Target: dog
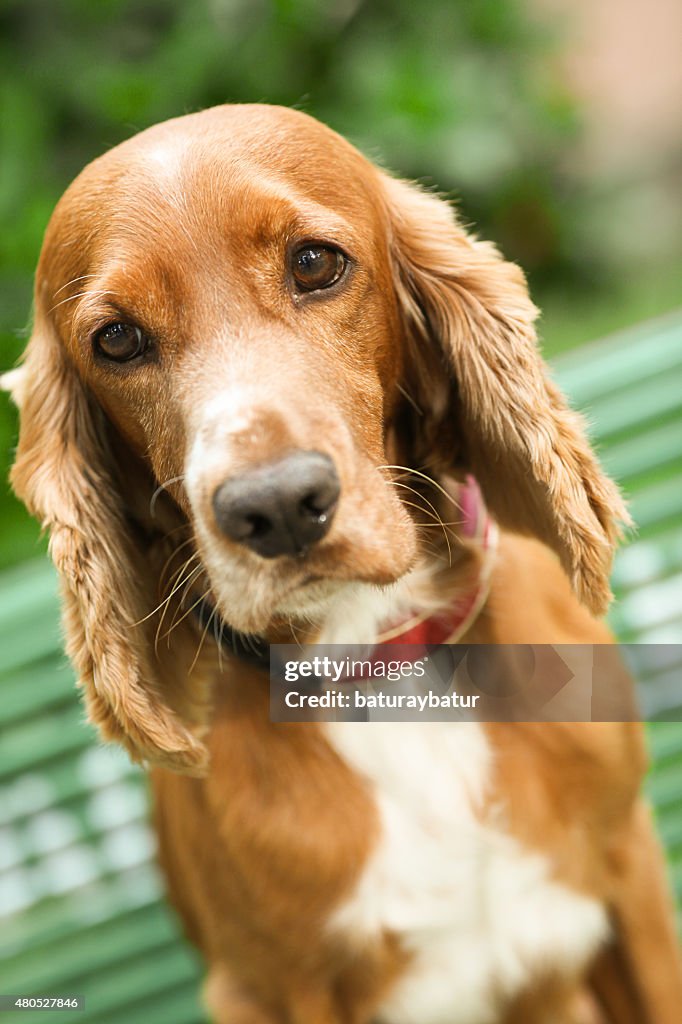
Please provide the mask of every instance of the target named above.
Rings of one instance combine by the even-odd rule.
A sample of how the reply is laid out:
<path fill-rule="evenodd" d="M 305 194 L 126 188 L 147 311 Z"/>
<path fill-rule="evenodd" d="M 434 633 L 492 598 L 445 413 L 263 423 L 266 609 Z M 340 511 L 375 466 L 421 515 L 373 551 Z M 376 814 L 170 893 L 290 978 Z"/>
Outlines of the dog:
<path fill-rule="evenodd" d="M 302 112 L 266 105 L 228 105 L 168 121 L 142 132 L 92 162 L 66 191 L 48 226 L 36 277 L 34 329 L 21 367 L 6 376 L 22 415 L 12 486 L 50 534 L 50 551 L 61 578 L 66 639 L 92 723 L 151 770 L 162 863 L 172 901 L 208 965 L 205 1001 L 218 1024 L 678 1024 L 682 1011 L 682 974 L 662 859 L 639 787 L 646 765 L 641 727 L 637 723 L 409 722 L 271 722 L 264 659 L 270 642 L 372 643 L 383 640 L 482 644 L 611 643 L 604 624 L 611 559 L 627 511 L 590 450 L 582 425 L 544 369 L 533 326 L 536 316 L 521 270 L 463 229 L 448 202 L 380 170 L 340 136 Z"/>

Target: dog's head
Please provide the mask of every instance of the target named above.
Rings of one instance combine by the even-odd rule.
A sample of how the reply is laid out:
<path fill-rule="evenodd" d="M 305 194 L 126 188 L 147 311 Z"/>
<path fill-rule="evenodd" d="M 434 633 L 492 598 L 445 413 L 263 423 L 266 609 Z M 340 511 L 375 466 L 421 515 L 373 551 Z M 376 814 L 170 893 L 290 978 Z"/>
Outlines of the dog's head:
<path fill-rule="evenodd" d="M 349 583 L 389 584 L 408 571 L 418 557 L 419 539 L 407 490 L 396 485 L 393 466 L 416 468 L 428 475 L 474 473 L 492 513 L 508 528 L 538 536 L 557 552 L 584 604 L 601 613 L 609 599 L 608 576 L 618 519 L 626 517 L 616 489 L 601 473 L 576 418 L 544 371 L 532 326 L 536 314 L 520 270 L 462 229 L 448 204 L 377 169 L 337 134 L 301 113 L 269 106 L 226 106 L 151 128 L 92 163 L 66 191 L 48 227 L 36 280 L 34 329 L 21 370 L 10 375 L 21 407 L 20 441 L 12 478 L 15 490 L 51 532 L 51 554 L 64 579 L 69 647 L 88 694 L 92 714 L 108 735 L 124 741 L 134 754 L 192 770 L 203 764 L 198 695 L 170 691 L 159 675 L 150 628 L 158 617 L 156 535 L 182 540 L 191 554 L 174 585 L 199 597 L 208 590 L 222 618 L 241 631 L 261 632 L 281 618 L 320 618 L 331 597 Z"/>

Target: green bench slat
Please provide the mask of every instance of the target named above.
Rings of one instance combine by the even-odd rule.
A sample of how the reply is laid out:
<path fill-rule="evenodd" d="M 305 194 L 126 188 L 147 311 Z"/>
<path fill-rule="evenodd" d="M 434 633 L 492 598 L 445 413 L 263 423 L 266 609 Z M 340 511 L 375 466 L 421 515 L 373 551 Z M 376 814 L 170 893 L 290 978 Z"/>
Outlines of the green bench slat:
<path fill-rule="evenodd" d="M 24 719 L 58 707 L 66 703 L 72 703 L 74 685 L 73 670 L 62 653 L 58 659 L 48 658 L 19 667 L 13 672 L 0 680 L 0 693 L 2 693 L 2 718 L 3 728 L 13 728 Z"/>
<path fill-rule="evenodd" d="M 620 551 L 616 559 L 613 576 L 613 585 L 620 594 L 663 578 L 682 569 L 682 531 L 677 524 L 671 529 L 663 530 L 650 540 L 635 536 L 630 544 Z"/>
<path fill-rule="evenodd" d="M 5 991 L 9 982 L 20 991 L 55 991 L 58 986 L 78 993 L 83 976 L 84 962 L 83 950 L 87 949 L 86 970 L 91 971 L 165 945 L 175 939 L 175 928 L 166 909 L 157 903 L 148 907 L 121 914 L 93 927 L 72 932 L 51 941 L 35 943 L 28 956 L 24 953 L 6 959 L 0 968 L 0 987 Z"/>
<path fill-rule="evenodd" d="M 630 433 L 636 425 L 640 430 L 650 426 L 656 426 L 663 417 L 682 413 L 682 364 L 662 377 L 656 376 L 641 381 L 635 389 L 612 392 L 597 405 L 588 405 L 588 416 L 591 435 L 600 439 L 602 445 L 606 439 L 625 433 Z M 585 401 L 581 395 L 574 398 L 574 403 L 580 409 Z"/>
<path fill-rule="evenodd" d="M 106 796 L 107 791 L 115 787 L 116 783 L 100 786 L 95 786 L 84 779 L 76 779 L 69 770 L 72 764 L 70 760 L 63 764 L 59 764 L 51 772 L 51 777 L 60 770 L 65 780 L 61 788 L 55 790 L 55 795 L 45 806 L 52 810 L 70 812 L 82 802 L 96 796 Z M 3 809 L 0 819 L 0 828 L 4 825 L 13 828 L 19 828 L 25 822 L 40 812 L 41 808 L 31 807 L 31 809 Z M 143 783 L 133 775 L 129 776 L 131 784 L 142 788 Z"/>
<path fill-rule="evenodd" d="M 635 432 L 624 439 L 609 446 L 601 452 L 606 470 L 627 488 L 630 482 L 641 476 L 664 471 L 680 460 L 682 452 L 682 416 L 662 425 L 654 427 L 645 433 Z"/>
<path fill-rule="evenodd" d="M 199 985 L 177 987 L 170 982 L 163 992 L 154 994 L 151 1000 L 133 1004 L 121 1003 L 121 1019 L 127 1018 L 133 1022 L 142 1021 L 146 1024 L 208 1024 L 208 1019 L 203 1015 L 199 1006 L 196 991 Z M 88 1024 L 111 1024 L 111 1018 L 108 1013 L 103 1016 L 98 1013 L 88 1019 Z"/>
<path fill-rule="evenodd" d="M 38 766 L 55 759 L 81 751 L 92 743 L 95 733 L 84 727 L 81 706 L 73 704 L 48 716 L 29 720 L 6 732 L 2 741 L 2 758 L 0 764 L 0 781 L 24 771 L 35 770 Z"/>
<path fill-rule="evenodd" d="M 607 338 L 564 354 L 556 362 L 555 366 L 560 383 L 570 395 L 580 396 L 581 402 L 597 405 L 602 396 L 611 394 L 614 390 L 636 385 L 647 376 L 664 374 L 682 364 L 682 318 L 678 312 L 668 317 L 614 334 Z"/>
<path fill-rule="evenodd" d="M 630 512 L 638 528 L 639 537 L 648 537 L 656 530 L 676 524 L 680 525 L 680 507 L 682 503 L 682 487 L 679 479 L 671 478 L 660 482 L 632 496 L 630 503 Z"/>
<path fill-rule="evenodd" d="M 658 723 L 649 727 L 648 736 L 649 747 L 652 759 L 661 766 L 673 759 L 678 759 L 682 762 L 682 730 L 677 723 Z"/>
<path fill-rule="evenodd" d="M 0 628 L 3 632 L 17 622 L 32 618 L 37 610 L 49 605 L 57 609 L 57 581 L 55 572 L 47 559 L 42 557 L 2 571 L 2 585 L 0 592 Z"/>
<path fill-rule="evenodd" d="M 92 1014 L 116 1014 L 137 1002 L 157 997 L 167 989 L 170 978 L 175 986 L 184 983 L 195 988 L 198 994 L 199 977 L 196 964 L 187 949 L 176 942 L 173 946 L 148 954 L 141 960 L 131 960 L 123 964 L 117 964 L 98 971 L 96 976 L 92 976 L 80 987 L 87 1006 Z"/>
<path fill-rule="evenodd" d="M 17 850 L 8 853 L 0 869 L 0 877 L 16 869 L 21 864 L 30 864 L 34 861 L 39 862 L 46 855 L 53 858 L 63 854 L 67 854 L 75 848 L 100 842 L 125 827 L 143 825 L 146 835 L 147 812 L 142 799 L 142 805 L 136 814 L 131 800 L 125 817 L 118 820 L 113 819 L 110 825 L 89 825 L 81 819 L 81 815 L 60 815 L 57 809 L 52 809 L 51 814 L 58 829 L 60 823 L 68 824 L 60 837 L 58 833 L 49 848 L 31 856 L 23 855 Z M 106 789 L 99 794 L 106 798 Z"/>
<path fill-rule="evenodd" d="M 69 807 L 74 801 L 99 794 L 102 790 L 125 780 L 131 780 L 142 787 L 144 776 L 142 770 L 129 762 L 124 752 L 115 748 L 89 744 L 82 755 L 76 758 L 70 754 L 49 763 L 49 779 L 42 773 L 22 773 L 5 781 L 0 787 L 0 826 L 12 824 L 19 825 L 25 818 L 33 816 L 49 808 Z M 71 699 L 73 709 L 77 699 L 73 692 Z"/>
<path fill-rule="evenodd" d="M 36 616 L 16 624 L 11 629 L 3 630 L 3 643 L 0 649 L 0 672 L 6 674 L 29 662 L 51 656 L 63 654 L 63 640 L 53 604 L 49 604 L 43 609 L 36 609 Z"/>
<path fill-rule="evenodd" d="M 16 915 L 14 928 L 0 933 L 0 956 L 3 960 L 21 953 L 29 957 L 33 949 L 41 943 L 61 940 L 99 923 L 108 922 L 122 914 L 156 904 L 160 900 L 163 890 L 156 865 L 150 861 L 125 869 L 114 867 L 101 871 L 87 882 L 61 895 L 39 899 L 24 912 Z"/>
<path fill-rule="evenodd" d="M 77 981 L 78 989 L 73 991 L 84 998 L 84 1009 L 72 1015 L 65 1011 L 59 1018 L 88 1024 L 92 1021 L 110 1022 L 114 1019 L 129 1019 L 136 1023 L 147 1024 L 146 1007 L 150 1001 L 166 996 L 168 1009 L 167 1024 L 178 1024 L 173 1009 L 174 999 L 168 999 L 169 988 L 179 997 L 183 992 L 182 1009 L 184 1020 L 203 1022 L 198 1002 L 198 993 L 201 976 L 193 955 L 175 940 L 155 949 L 146 949 L 143 956 L 134 954 L 103 966 L 93 974 L 85 975 Z M 30 1015 L 38 1023 L 45 1018 L 45 1013 Z M 194 1004 L 194 1014 L 188 1017 L 188 1008 Z M 65 992 L 64 983 L 59 984 L 60 991 Z M 33 985 L 28 991 L 37 991 Z M 27 1019 L 22 1012 L 21 1019 Z"/>
<path fill-rule="evenodd" d="M 682 759 L 663 767 L 655 767 L 650 773 L 647 787 L 652 799 L 662 813 L 668 810 L 682 817 Z"/>
<path fill-rule="evenodd" d="M 682 816 L 669 817 L 665 815 L 661 815 L 659 821 L 659 827 L 661 838 L 665 846 L 673 850 L 678 849 L 682 849 Z"/>
<path fill-rule="evenodd" d="M 679 618 L 682 614 L 682 574 L 675 575 L 648 585 L 630 593 L 619 602 L 618 615 L 635 623 L 640 631 L 647 631 L 657 625 L 664 625 L 668 622 Z M 679 639 L 682 643 L 682 634 Z"/>

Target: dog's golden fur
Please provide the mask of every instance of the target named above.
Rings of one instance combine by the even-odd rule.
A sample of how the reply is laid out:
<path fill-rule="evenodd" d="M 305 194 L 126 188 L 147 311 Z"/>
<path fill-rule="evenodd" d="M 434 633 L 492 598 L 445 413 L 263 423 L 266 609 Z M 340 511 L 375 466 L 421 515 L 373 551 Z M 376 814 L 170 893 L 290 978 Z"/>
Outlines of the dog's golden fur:
<path fill-rule="evenodd" d="M 236 1024 L 368 1022 L 410 956 L 391 932 L 360 954 L 326 929 L 328 917 L 358 879 L 380 827 L 368 786 L 331 747 L 319 725 L 272 725 L 261 673 L 229 658 L 223 668 L 210 639 L 197 658 L 199 635 L 182 602 L 208 591 L 225 621 L 271 639 L 315 635 L 336 595 L 356 583 L 388 587 L 426 558 L 445 564 L 429 516 L 452 517 L 441 491 L 405 490 L 393 467 L 414 468 L 444 483 L 472 471 L 504 533 L 490 598 L 467 641 L 493 643 L 609 642 L 608 632 L 591 616 L 606 611 L 613 546 L 627 516 L 616 487 L 603 475 L 574 414 L 546 373 L 533 332 L 536 313 L 519 269 L 463 230 L 450 207 L 435 196 L 385 175 L 343 140 L 305 115 L 279 108 L 233 106 L 178 119 L 143 133 L 92 163 L 63 196 L 48 228 L 37 274 L 34 329 L 15 388 L 21 407 L 21 432 L 12 485 L 50 533 L 50 552 L 62 577 L 66 638 L 91 718 L 105 738 L 124 744 L 134 759 L 158 765 L 153 774 L 163 861 L 174 901 L 211 966 L 207 994 L 217 1020 Z M 592 1021 L 676 1024 L 682 1002 L 682 983 L 660 856 L 638 797 L 644 762 L 640 727 L 626 724 L 490 725 L 485 727 L 496 764 L 492 800 L 506 807 L 513 835 L 550 857 L 556 877 L 607 906 L 615 924 L 615 940 L 595 967 L 588 998 L 586 971 L 538 971 L 524 992 L 498 1003 L 503 1024 Z M 220 480 L 296 449 L 323 451 L 335 460 L 342 494 L 331 531 L 304 559 L 263 560 L 228 540 L 213 523 L 210 498 Z M 312 239 L 339 246 L 348 256 L 348 273 L 326 294 L 296 295 L 285 270 L 292 243 Z M 92 339 L 106 323 L 134 322 L 153 338 L 152 358 L 115 367 L 95 358 Z M 477 556 L 452 538 L 452 566 L 433 573 L 431 601 L 441 601 Z"/>

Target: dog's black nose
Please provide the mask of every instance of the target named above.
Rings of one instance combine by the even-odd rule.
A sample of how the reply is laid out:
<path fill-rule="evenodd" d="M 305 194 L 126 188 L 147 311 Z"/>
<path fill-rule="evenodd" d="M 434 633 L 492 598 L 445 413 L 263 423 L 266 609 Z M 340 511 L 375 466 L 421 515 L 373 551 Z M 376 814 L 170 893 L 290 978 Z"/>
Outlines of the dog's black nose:
<path fill-rule="evenodd" d="M 328 532 L 341 488 L 333 461 L 322 453 L 311 451 L 292 454 L 278 462 L 259 467 L 246 474 L 229 479 L 217 488 L 213 496 L 213 507 L 216 521 L 221 531 L 232 540 L 244 545 L 265 558 L 302 554 Z"/>

